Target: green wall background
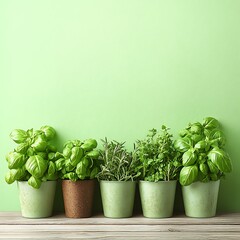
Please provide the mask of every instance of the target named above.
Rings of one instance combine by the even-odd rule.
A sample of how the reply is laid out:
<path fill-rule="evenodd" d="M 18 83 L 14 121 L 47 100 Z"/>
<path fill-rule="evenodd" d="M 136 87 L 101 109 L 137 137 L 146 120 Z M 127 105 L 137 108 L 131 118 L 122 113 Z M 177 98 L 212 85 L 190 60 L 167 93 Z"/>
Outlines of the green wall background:
<path fill-rule="evenodd" d="M 39 1 L 23 0 L 1 0 L 0 5 L 0 125 L 0 211 L 19 210 L 18 194 L 16 184 L 8 185 L 3 181 L 7 166 L 4 155 L 14 147 L 8 135 L 15 128 L 38 128 L 46 124 L 52 125 L 58 132 L 57 143 L 59 147 L 68 139 L 95 137 L 98 140 L 105 137 L 127 142 L 129 149 L 135 140 L 144 137 L 148 129 L 165 124 L 171 128 L 174 136 L 191 121 L 201 121 L 206 116 L 214 116 L 221 121 L 228 139 L 228 150 L 232 158 L 234 169 L 221 184 L 218 209 L 222 211 L 240 211 L 239 177 L 240 173 L 239 149 L 240 123 L 239 93 L 240 85 L 240 1 L 236 0 L 164 0 L 123 0 L 119 1 L 105 0 L 43 0 Z"/>

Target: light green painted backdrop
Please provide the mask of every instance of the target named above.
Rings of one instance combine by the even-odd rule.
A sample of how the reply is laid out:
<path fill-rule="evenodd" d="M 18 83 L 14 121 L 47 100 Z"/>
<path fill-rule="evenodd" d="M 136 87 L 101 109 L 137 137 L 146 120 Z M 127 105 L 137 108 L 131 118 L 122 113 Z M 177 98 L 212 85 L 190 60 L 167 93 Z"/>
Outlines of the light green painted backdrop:
<path fill-rule="evenodd" d="M 0 210 L 19 210 L 19 206 L 16 185 L 7 185 L 4 181 L 4 175 L 7 169 L 5 155 L 14 146 L 9 137 L 10 131 L 15 128 L 37 128 L 46 124 L 52 125 L 58 132 L 58 145 L 69 139 L 94 137 L 100 139 L 106 136 L 111 139 L 126 140 L 129 149 L 135 140 L 144 136 L 149 128 L 159 128 L 163 123 L 171 127 L 174 135 L 191 121 L 200 121 L 206 116 L 214 116 L 221 121 L 228 138 L 228 150 L 232 157 L 234 170 L 221 185 L 219 204 L 219 211 L 240 211 L 240 195 L 239 190 L 240 170 L 239 149 L 240 125 L 240 91 L 240 1 L 236 0 L 121 0 L 43 0 L 39 1 L 25 0 L 1 0 L 0 5 L 0 121 Z"/>

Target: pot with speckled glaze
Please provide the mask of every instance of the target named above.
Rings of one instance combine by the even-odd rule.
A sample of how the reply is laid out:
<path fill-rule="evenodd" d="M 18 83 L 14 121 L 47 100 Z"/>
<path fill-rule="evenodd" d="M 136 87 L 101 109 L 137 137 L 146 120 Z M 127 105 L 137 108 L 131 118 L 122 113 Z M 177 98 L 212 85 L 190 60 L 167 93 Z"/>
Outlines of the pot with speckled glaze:
<path fill-rule="evenodd" d="M 86 218 L 91 216 L 92 214 L 93 201 L 95 184 L 95 180 L 79 180 L 75 182 L 74 182 L 70 180 L 62 180 L 62 187 L 64 203 L 65 213 L 66 217 L 71 218 Z"/>
<path fill-rule="evenodd" d="M 104 216 L 110 218 L 124 218 L 131 217 L 133 212 L 134 201 L 135 195 L 136 182 L 134 181 L 109 181 L 101 180 L 100 183 L 100 188 L 103 207 Z"/>
<path fill-rule="evenodd" d="M 52 181 L 42 182 L 42 183 L 39 189 L 36 189 L 30 186 L 27 181 L 18 181 L 17 185 L 18 185 L 20 203 L 21 207 L 22 216 L 28 218 L 41 218 L 50 217 L 52 214 L 54 200 L 56 187 L 56 181 Z"/>
<path fill-rule="evenodd" d="M 142 207 L 143 213 L 144 216 L 150 218 L 164 218 L 171 217 L 173 214 L 174 200 L 175 198 L 176 186 L 177 181 L 175 180 L 171 180 L 173 181 L 160 181 L 156 182 L 142 181 L 139 182 L 139 188 Z"/>
<path fill-rule="evenodd" d="M 216 212 L 218 196 L 220 181 L 221 180 L 216 180 L 218 181 L 211 181 L 206 183 L 200 182 L 195 182 L 190 185 L 186 186 L 182 186 L 183 199 L 185 211 L 186 216 L 199 218 L 214 217 L 216 214 Z"/>

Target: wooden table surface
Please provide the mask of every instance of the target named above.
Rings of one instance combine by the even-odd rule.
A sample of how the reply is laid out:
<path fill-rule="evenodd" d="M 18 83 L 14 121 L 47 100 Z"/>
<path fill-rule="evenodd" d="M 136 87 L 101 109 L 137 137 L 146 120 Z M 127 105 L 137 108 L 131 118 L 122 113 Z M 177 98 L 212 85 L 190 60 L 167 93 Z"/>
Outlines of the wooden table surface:
<path fill-rule="evenodd" d="M 92 218 L 76 219 L 67 218 L 62 214 L 52 216 L 54 217 L 39 219 L 31 219 L 23 218 L 19 212 L 0 212 L 0 239 L 58 239 L 143 239 L 166 239 L 170 240 L 174 239 L 187 240 L 200 240 L 204 239 L 213 240 L 225 240 L 232 239 L 240 240 L 240 213 L 234 213 L 220 214 L 213 218 L 206 218 L 202 219 L 198 218 L 189 218 L 182 215 L 161 219 L 149 219 L 139 215 L 130 218 L 120 219 L 114 219 L 106 218 L 101 215 L 90 217 Z"/>

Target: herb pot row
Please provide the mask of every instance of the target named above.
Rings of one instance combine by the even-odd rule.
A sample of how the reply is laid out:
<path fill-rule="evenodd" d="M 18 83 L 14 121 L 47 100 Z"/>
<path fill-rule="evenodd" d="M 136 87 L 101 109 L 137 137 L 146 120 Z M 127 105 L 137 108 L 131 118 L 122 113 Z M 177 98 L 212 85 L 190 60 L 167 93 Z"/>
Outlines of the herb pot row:
<path fill-rule="evenodd" d="M 25 131 L 17 128 L 9 135 L 18 145 L 6 157 L 9 170 L 5 178 L 6 182 L 10 184 L 17 180 L 20 189 L 21 182 L 26 181 L 35 191 L 31 192 L 37 196 L 51 181 L 62 179 L 62 184 L 66 216 L 72 217 L 91 217 L 91 210 L 86 210 L 92 206 L 94 179 L 99 179 L 104 215 L 108 217 L 131 217 L 136 185 L 135 181 L 139 181 L 139 188 L 143 212 L 144 216 L 152 218 L 167 217 L 172 216 L 176 184 L 178 180 L 182 186 L 184 204 L 187 217 L 209 217 L 214 216 L 216 209 L 216 203 L 220 179 L 232 170 L 231 160 L 224 148 L 226 140 L 219 123 L 215 118 L 207 117 L 201 122 L 191 123 L 181 131 L 177 140 L 173 141 L 173 136 L 169 132 L 169 128 L 163 125 L 161 130 L 150 129 L 145 139 L 137 140 L 132 151 L 128 151 L 125 147 L 124 142 L 110 141 L 106 138 L 102 142 L 102 148 L 98 149 L 96 139 L 78 140 L 71 140 L 65 143 L 62 152 L 58 152 L 56 148 L 51 143 L 55 135 L 55 130 L 49 126 L 44 126 L 37 130 L 29 129 Z M 38 210 L 34 210 L 36 214 L 29 214 L 23 210 L 23 215 L 31 217 L 44 216 L 49 216 L 49 213 L 38 214 Z M 20 194 L 20 201 L 31 209 L 31 204 L 26 202 L 27 193 Z M 33 196 L 34 206 L 38 207 L 38 203 Z M 72 211 L 73 207 L 77 207 L 77 211 Z M 201 212 L 194 209 L 203 209 Z M 81 214 L 78 210 L 82 210 Z"/>
<path fill-rule="evenodd" d="M 166 218 L 172 216 L 175 196 L 176 185 L 176 181 L 171 181 L 159 182 L 139 181 L 139 187 L 140 197 L 144 216 L 148 218 Z M 110 218 L 126 218 L 132 216 L 135 196 L 136 182 L 132 181 L 120 182 L 122 181 L 100 181 L 100 186 L 103 209 L 104 216 Z M 193 217 L 215 217 L 217 204 L 219 185 L 220 181 L 213 181 L 208 183 L 204 183 L 198 182 L 194 183 L 189 186 L 183 186 L 182 188 L 185 211 L 186 216 Z M 39 189 L 35 189 L 29 186 L 27 182 L 18 182 L 18 185 L 22 216 L 28 218 L 42 218 L 52 216 L 52 211 L 56 186 L 56 181 L 49 181 L 43 183 Z M 62 185 L 65 213 L 66 217 L 73 218 L 84 218 L 92 216 L 92 212 L 94 193 L 95 180 L 81 180 L 74 182 L 70 180 L 63 180 Z"/>

